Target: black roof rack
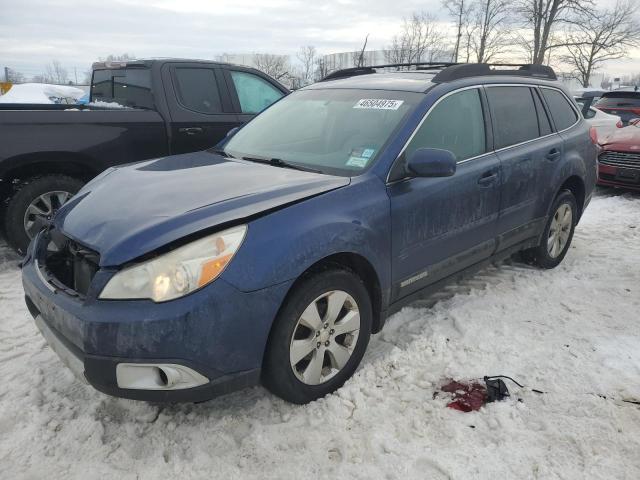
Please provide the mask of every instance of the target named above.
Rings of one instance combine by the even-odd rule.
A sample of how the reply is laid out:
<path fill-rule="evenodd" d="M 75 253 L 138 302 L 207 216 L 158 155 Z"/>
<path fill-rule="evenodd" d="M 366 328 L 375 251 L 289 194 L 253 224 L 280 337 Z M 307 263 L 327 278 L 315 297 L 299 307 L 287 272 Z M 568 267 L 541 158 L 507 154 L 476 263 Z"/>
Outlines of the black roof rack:
<path fill-rule="evenodd" d="M 332 80 L 360 75 L 371 74 L 376 73 L 376 69 L 411 67 L 415 67 L 414 71 L 427 70 L 439 70 L 456 64 L 457 63 L 443 62 L 411 62 L 409 63 L 401 63 L 378 65 L 348 68 L 335 71 L 324 77 L 321 81 L 325 81 Z"/>
<path fill-rule="evenodd" d="M 332 80 L 360 75 L 376 73 L 376 69 L 408 67 L 416 67 L 411 71 L 432 70 L 441 70 L 433 77 L 432 82 L 440 83 L 468 77 L 502 75 L 532 77 L 553 80 L 557 80 L 557 76 L 551 67 L 543 65 L 496 63 L 492 64 L 484 63 L 460 63 L 438 62 L 413 62 L 411 63 L 402 63 L 357 67 L 338 70 L 327 75 L 321 81 Z"/>
<path fill-rule="evenodd" d="M 544 65 L 526 64 L 509 64 L 503 63 L 499 64 L 477 63 L 470 63 L 468 64 L 460 64 L 451 66 L 440 71 L 432 80 L 433 82 L 440 83 L 468 77 L 502 75 L 532 77 L 554 80 L 558 80 L 553 68 Z M 512 69 L 496 68 L 496 67 L 517 67 Z"/>

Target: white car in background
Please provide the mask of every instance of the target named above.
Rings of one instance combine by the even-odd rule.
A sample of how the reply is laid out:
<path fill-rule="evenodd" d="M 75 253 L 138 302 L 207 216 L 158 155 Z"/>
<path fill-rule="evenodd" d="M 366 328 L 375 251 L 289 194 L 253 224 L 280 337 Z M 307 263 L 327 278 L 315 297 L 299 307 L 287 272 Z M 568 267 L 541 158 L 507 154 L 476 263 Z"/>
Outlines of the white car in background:
<path fill-rule="evenodd" d="M 617 128 L 623 128 L 623 123 L 620 117 L 618 116 L 606 113 L 594 107 L 589 107 L 586 113 L 584 116 L 588 123 L 595 128 L 597 134 L 597 138 L 601 138 L 613 132 Z"/>
<path fill-rule="evenodd" d="M 606 92 L 597 90 L 591 90 L 589 91 L 583 91 L 575 95 L 574 98 L 578 104 L 584 117 L 590 125 L 594 127 L 598 138 L 603 138 L 614 131 L 617 128 L 622 128 L 624 125 L 621 118 L 616 115 L 609 114 L 591 105 Z"/>

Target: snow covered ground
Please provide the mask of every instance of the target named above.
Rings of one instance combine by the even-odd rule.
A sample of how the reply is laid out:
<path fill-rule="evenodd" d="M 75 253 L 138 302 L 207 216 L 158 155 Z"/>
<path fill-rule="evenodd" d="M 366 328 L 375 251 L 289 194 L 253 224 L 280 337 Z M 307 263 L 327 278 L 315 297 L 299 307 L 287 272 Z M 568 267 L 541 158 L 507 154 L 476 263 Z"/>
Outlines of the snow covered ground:
<path fill-rule="evenodd" d="M 197 405 L 160 406 L 108 397 L 78 383 L 43 342 L 23 304 L 17 260 L 4 246 L 0 252 L 0 478 L 130 479 L 201 478 L 249 479 L 360 478 L 365 479 L 572 478 L 640 479 L 640 406 L 629 402 L 640 400 L 640 195 L 605 193 L 594 199 L 577 230 L 571 250 L 562 265 L 553 271 L 541 271 L 513 262 L 486 271 L 443 292 L 433 307 L 408 308 L 391 318 L 383 333 L 374 337 L 360 370 L 339 392 L 306 406 L 290 406 L 258 387 Z M 445 378 L 467 379 L 502 373 L 547 393 L 539 394 L 508 385 L 514 397 L 504 402 L 489 404 L 477 412 L 463 413 L 446 408 L 446 399 L 434 394 Z"/>

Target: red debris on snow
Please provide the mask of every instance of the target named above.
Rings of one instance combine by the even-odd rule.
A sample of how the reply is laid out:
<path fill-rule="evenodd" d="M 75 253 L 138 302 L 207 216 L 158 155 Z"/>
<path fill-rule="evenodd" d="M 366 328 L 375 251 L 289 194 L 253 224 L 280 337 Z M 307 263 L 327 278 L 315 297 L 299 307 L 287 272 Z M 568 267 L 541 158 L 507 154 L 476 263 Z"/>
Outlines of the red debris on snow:
<path fill-rule="evenodd" d="M 447 407 L 464 412 L 468 412 L 478 410 L 486 403 L 487 397 L 487 393 L 486 386 L 476 382 L 470 383 L 465 383 L 452 380 L 450 382 L 442 386 L 441 389 L 444 392 L 453 394 L 453 401 L 447 404 Z"/>

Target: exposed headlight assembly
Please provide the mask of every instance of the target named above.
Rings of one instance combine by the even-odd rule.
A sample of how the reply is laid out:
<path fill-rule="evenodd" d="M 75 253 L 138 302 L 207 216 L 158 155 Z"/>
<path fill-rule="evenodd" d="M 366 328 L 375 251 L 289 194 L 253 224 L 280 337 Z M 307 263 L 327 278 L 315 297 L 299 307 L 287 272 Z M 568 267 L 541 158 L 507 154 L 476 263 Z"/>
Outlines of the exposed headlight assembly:
<path fill-rule="evenodd" d="M 247 228 L 245 224 L 200 239 L 152 259 L 124 269 L 112 277 L 100 294 L 100 299 L 150 299 L 156 302 L 161 302 L 176 299 L 192 292 L 215 280 L 224 270 L 242 244 Z"/>

